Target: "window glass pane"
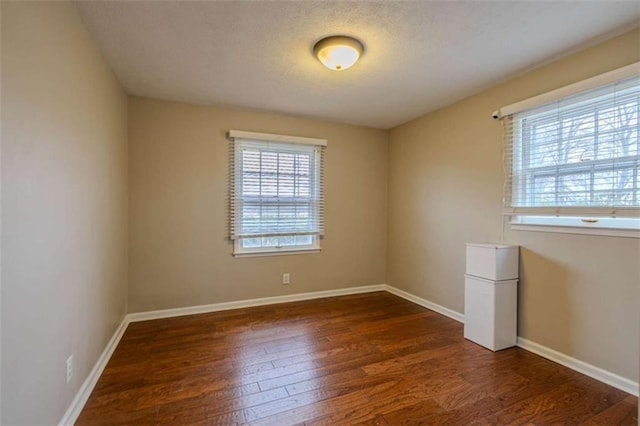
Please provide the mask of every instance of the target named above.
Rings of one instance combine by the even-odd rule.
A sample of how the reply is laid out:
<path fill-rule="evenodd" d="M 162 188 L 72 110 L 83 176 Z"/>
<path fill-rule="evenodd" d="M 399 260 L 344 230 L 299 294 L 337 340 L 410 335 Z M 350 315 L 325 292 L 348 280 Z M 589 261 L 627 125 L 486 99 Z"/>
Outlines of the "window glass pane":
<path fill-rule="evenodd" d="M 278 154 L 278 197 L 293 197 L 295 193 L 295 187 L 297 182 L 294 165 L 295 159 L 295 155 L 287 153 Z"/>
<path fill-rule="evenodd" d="M 535 200 L 534 203 L 541 206 L 552 206 L 556 204 L 556 200 L 555 196 L 556 190 L 556 180 L 555 176 L 537 176 L 533 178 L 533 183 L 532 194 Z"/>
<path fill-rule="evenodd" d="M 624 191 L 617 191 L 615 195 L 615 199 L 614 201 L 616 205 L 623 206 L 633 206 L 634 204 L 634 195 L 633 190 L 626 190 Z"/>
<path fill-rule="evenodd" d="M 610 159 L 615 158 L 618 154 L 618 146 L 617 135 L 614 133 L 604 133 L 599 136 L 598 140 L 597 159 Z"/>
<path fill-rule="evenodd" d="M 630 166 L 629 168 L 621 169 L 617 170 L 615 174 L 614 189 L 617 191 L 628 190 L 632 190 L 634 186 L 634 180 L 633 182 L 635 171 Z"/>
<path fill-rule="evenodd" d="M 258 248 L 262 247 L 261 244 L 261 238 L 245 238 L 241 240 L 242 242 L 242 247 L 245 248 Z"/>
<path fill-rule="evenodd" d="M 295 163 L 297 180 L 297 184 L 295 196 L 299 197 L 308 197 L 311 195 L 310 188 L 310 169 L 311 159 L 310 155 L 297 155 L 295 159 Z"/>
<path fill-rule="evenodd" d="M 640 153 L 640 145 L 638 128 L 640 128 L 640 125 L 634 125 L 634 129 L 628 132 L 628 138 L 626 143 L 628 151 L 623 152 L 623 155 L 634 156 L 638 156 Z M 640 111 L 640 108 L 637 110 Z"/>
<path fill-rule="evenodd" d="M 313 244 L 313 239 L 314 237 L 310 235 L 297 235 L 299 236 L 295 236 L 295 245 L 309 245 Z"/>
<path fill-rule="evenodd" d="M 559 136 L 559 124 L 554 122 L 534 126 L 531 137 L 531 150 L 530 167 L 537 167 L 555 165 L 559 162 L 558 150 Z"/>
<path fill-rule="evenodd" d="M 587 138 L 579 138 L 570 140 L 562 146 L 561 150 L 564 164 L 577 163 L 594 160 L 594 137 L 592 136 Z"/>
<path fill-rule="evenodd" d="M 605 170 L 607 171 L 594 172 L 594 191 L 607 191 L 612 192 L 614 185 L 614 172 L 611 170 Z"/>
<path fill-rule="evenodd" d="M 590 186 L 590 176 L 586 173 L 577 173 L 575 174 L 569 174 L 560 176 L 558 184 L 558 204 L 566 206 L 583 206 L 589 204 L 590 194 L 589 188 Z"/>
<path fill-rule="evenodd" d="M 636 100 L 604 109 L 600 112 L 599 117 L 598 125 L 601 137 L 608 142 L 603 148 L 604 152 L 602 158 L 610 158 L 616 156 L 638 155 L 638 104 Z"/>
<path fill-rule="evenodd" d="M 613 171 L 605 171 L 603 172 L 598 172 L 594 173 L 594 184 L 593 205 L 597 205 L 606 206 L 611 205 L 614 199 L 614 188 L 615 184 L 614 173 Z"/>
<path fill-rule="evenodd" d="M 241 239 L 242 248 L 247 249 L 272 248 L 280 248 L 310 246 L 313 244 L 314 236 L 309 235 L 297 236 L 290 236 L 245 238 Z"/>
<path fill-rule="evenodd" d="M 278 167 L 278 157 L 277 153 L 271 152 L 263 152 L 261 154 L 261 166 L 260 164 L 261 182 L 260 195 L 263 197 L 272 197 L 277 195 L 278 191 L 278 177 L 277 173 Z"/>
<path fill-rule="evenodd" d="M 635 190 L 634 205 L 640 204 L 640 166 L 636 171 L 635 176 L 636 176 L 635 183 L 635 187 L 634 185 Z"/>
<path fill-rule="evenodd" d="M 242 158 L 243 168 L 245 172 L 251 172 L 255 173 L 260 171 L 260 162 L 259 164 L 260 156 L 260 152 L 253 150 L 242 150 Z"/>
<path fill-rule="evenodd" d="M 251 195 L 258 196 L 260 193 L 260 153 L 257 151 L 242 150 L 242 192 L 247 195 Z"/>
<path fill-rule="evenodd" d="M 591 160 L 594 158 L 594 114 L 583 114 L 575 117 L 571 116 L 563 120 L 562 133 L 562 139 L 559 144 L 561 164 L 568 164 Z"/>
<path fill-rule="evenodd" d="M 630 167 L 628 168 L 616 170 L 614 184 L 614 198 L 613 202 L 615 205 L 626 206 L 633 206 L 636 200 L 637 195 L 634 186 L 635 185 L 634 178 L 637 173 L 638 172 Z"/>
<path fill-rule="evenodd" d="M 599 141 L 598 158 L 610 158 L 621 157 L 638 154 L 638 109 L 637 102 L 632 102 L 626 104 L 604 109 L 599 114 L 598 126 L 599 132 Z"/>

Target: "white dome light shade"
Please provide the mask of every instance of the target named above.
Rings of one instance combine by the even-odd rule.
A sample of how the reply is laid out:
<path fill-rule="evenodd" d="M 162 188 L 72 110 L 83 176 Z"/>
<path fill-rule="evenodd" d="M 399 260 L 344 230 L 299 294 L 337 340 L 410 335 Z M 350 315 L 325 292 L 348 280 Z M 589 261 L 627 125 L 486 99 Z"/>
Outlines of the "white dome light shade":
<path fill-rule="evenodd" d="M 353 38 L 345 36 L 331 36 L 318 41 L 314 46 L 314 53 L 320 62 L 328 68 L 334 70 L 339 71 L 347 69 L 354 65 L 362 54 L 364 49 L 361 42 Z"/>

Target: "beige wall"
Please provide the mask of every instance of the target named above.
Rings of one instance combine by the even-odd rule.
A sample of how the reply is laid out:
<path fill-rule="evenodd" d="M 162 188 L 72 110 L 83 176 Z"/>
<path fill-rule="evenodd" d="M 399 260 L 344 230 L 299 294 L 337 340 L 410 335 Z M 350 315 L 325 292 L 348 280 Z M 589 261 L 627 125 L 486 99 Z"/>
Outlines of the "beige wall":
<path fill-rule="evenodd" d="M 464 309 L 464 242 L 499 241 L 502 227 L 501 202 L 503 180 L 500 123 L 491 119 L 491 112 L 500 107 L 640 60 L 640 32 L 636 30 L 535 70 L 445 108 L 393 129 L 390 134 L 388 283 L 459 312 Z M 521 278 L 519 298 L 519 335 L 630 379 L 638 381 L 638 311 L 640 280 L 640 241 L 636 239 L 512 231 L 505 225 L 505 242 L 521 245 Z"/>
<path fill-rule="evenodd" d="M 130 171 L 130 273 L 129 308 L 131 312 L 178 307 L 384 283 L 385 279 L 387 189 L 387 132 L 365 128 L 287 116 L 135 98 L 130 98 L 129 111 Z M 230 129 L 324 138 L 329 139 L 326 154 L 326 236 L 322 243 L 322 253 L 312 254 L 243 258 L 232 258 L 232 246 L 227 240 L 227 169 L 228 147 L 224 134 Z M 281 274 L 291 272 L 291 286 L 282 286 Z"/>
<path fill-rule="evenodd" d="M 2 424 L 57 424 L 126 312 L 127 275 L 127 99 L 87 32 L 72 3 L 45 2 L 2 2 L 2 241 Z M 65 379 L 65 359 L 73 353 L 75 375 L 68 386 Z"/>

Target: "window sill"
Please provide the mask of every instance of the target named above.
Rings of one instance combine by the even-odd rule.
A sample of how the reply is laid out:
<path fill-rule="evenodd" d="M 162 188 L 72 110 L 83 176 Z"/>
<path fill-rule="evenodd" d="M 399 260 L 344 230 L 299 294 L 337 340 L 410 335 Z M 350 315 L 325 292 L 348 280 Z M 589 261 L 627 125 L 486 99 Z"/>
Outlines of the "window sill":
<path fill-rule="evenodd" d="M 609 228 L 601 227 L 572 226 L 562 225 L 536 224 L 510 223 L 510 229 L 516 231 L 528 231 L 554 233 L 575 234 L 599 236 L 604 236 L 630 238 L 640 238 L 640 229 Z"/>
<path fill-rule="evenodd" d="M 295 255 L 317 253 L 321 251 L 321 248 L 317 248 L 298 249 L 274 250 L 254 251 L 250 251 L 234 252 L 233 255 L 235 258 L 256 257 L 274 256 L 291 255 Z"/>

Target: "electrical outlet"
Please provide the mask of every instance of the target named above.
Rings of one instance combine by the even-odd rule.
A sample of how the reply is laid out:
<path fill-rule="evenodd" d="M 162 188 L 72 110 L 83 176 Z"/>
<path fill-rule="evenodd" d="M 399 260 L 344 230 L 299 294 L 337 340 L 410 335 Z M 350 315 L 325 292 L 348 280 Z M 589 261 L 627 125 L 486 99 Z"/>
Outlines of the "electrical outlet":
<path fill-rule="evenodd" d="M 66 363 L 66 381 L 68 385 L 71 381 L 73 374 L 73 356 L 71 355 L 67 358 Z"/>
<path fill-rule="evenodd" d="M 290 273 L 283 273 L 282 278 L 282 284 L 285 285 L 289 285 L 290 283 Z"/>

